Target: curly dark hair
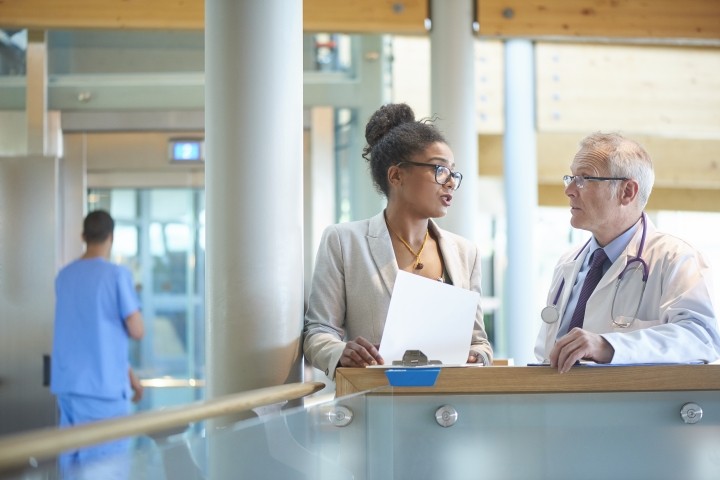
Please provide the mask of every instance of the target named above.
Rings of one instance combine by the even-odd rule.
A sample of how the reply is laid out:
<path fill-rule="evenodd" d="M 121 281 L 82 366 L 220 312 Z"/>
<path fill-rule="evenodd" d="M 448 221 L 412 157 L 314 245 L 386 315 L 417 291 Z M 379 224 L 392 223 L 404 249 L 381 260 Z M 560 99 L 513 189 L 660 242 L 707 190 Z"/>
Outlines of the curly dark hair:
<path fill-rule="evenodd" d="M 377 191 L 387 197 L 389 192 L 389 186 L 387 176 L 388 169 L 393 165 L 410 160 L 412 156 L 423 151 L 430 145 L 437 142 L 448 143 L 441 132 L 431 123 L 433 119 L 425 119 L 416 121 L 413 110 L 405 103 L 398 104 L 388 104 L 381 107 L 374 113 L 366 125 L 365 136 L 368 145 L 363 149 L 362 157 L 369 162 L 373 182 Z"/>
<path fill-rule="evenodd" d="M 84 220 L 83 227 L 83 237 L 88 244 L 95 244 L 104 242 L 113 232 L 114 228 L 114 221 L 110 214 L 103 210 L 95 210 L 87 215 Z"/>

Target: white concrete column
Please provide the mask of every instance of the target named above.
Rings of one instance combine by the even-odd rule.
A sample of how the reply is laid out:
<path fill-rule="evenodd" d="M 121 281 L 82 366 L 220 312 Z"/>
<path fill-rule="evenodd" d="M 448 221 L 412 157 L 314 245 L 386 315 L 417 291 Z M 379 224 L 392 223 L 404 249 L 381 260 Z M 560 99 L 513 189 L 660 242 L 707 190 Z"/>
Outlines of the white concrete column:
<path fill-rule="evenodd" d="M 51 353 L 54 307 L 54 279 L 57 272 L 56 268 L 58 191 L 58 158 L 30 155 L 4 156 L 0 157 L 0 332 L 0 383 L 0 409 L 3 413 L 0 422 L 0 436 L 57 424 L 55 401 L 48 388 L 43 386 L 43 355 Z"/>
<path fill-rule="evenodd" d="M 473 16 L 473 0 L 432 0 L 431 5 L 432 18 L 431 41 L 431 109 L 433 114 L 438 116 L 437 125 L 445 135 L 454 154 L 457 170 L 464 174 L 463 184 L 453 197 L 453 204 L 446 217 L 440 220 L 442 227 L 474 241 L 476 237 L 475 229 L 478 210 L 477 180 L 478 174 L 478 139 L 475 112 L 474 57 L 474 40 L 472 28 Z"/>
<path fill-rule="evenodd" d="M 32 155 L 46 155 L 47 141 L 47 48 L 45 31 L 38 31 L 30 30 L 28 34 L 28 42 L 26 56 L 27 73 L 26 78 L 26 115 L 27 137 L 27 154 Z"/>
<path fill-rule="evenodd" d="M 86 146 L 87 132 L 78 135 L 70 136 L 70 141 L 68 147 L 69 152 L 64 151 L 59 163 L 59 224 L 60 228 L 59 239 L 58 268 L 81 256 L 84 250 L 84 244 L 80 235 L 83 230 L 83 222 L 87 206 L 87 157 Z"/>
<path fill-rule="evenodd" d="M 386 199 L 375 190 L 367 163 L 361 156 L 365 144 L 365 128 L 372 115 L 380 106 L 390 102 L 390 93 L 391 63 L 388 38 L 384 36 L 365 35 L 354 40 L 355 75 L 356 81 L 356 101 L 359 97 L 359 106 L 355 111 L 357 118 L 354 128 L 356 132 L 349 140 L 347 147 L 352 154 L 348 164 L 349 172 L 350 206 L 350 220 L 358 220 L 372 217 L 385 208 Z"/>
<path fill-rule="evenodd" d="M 302 153 L 303 131 L 302 0 L 207 0 L 205 10 L 206 213 L 207 279 L 206 309 L 208 398 L 301 380 L 300 343 L 303 314 L 303 238 Z"/>
<path fill-rule="evenodd" d="M 505 103 L 504 174 L 507 218 L 507 270 L 505 275 L 504 318 L 508 348 L 508 356 L 513 358 L 518 366 L 534 361 L 533 348 L 539 325 L 539 312 L 533 301 L 536 297 L 537 262 L 534 242 L 537 206 L 537 164 L 535 118 L 534 45 L 528 39 L 507 40 L 505 47 Z"/>
<path fill-rule="evenodd" d="M 306 138 L 304 165 L 304 201 L 305 285 L 305 300 L 309 294 L 316 254 L 324 230 L 327 226 L 336 222 L 336 202 L 332 201 L 335 197 L 336 186 L 335 143 L 335 132 L 334 111 L 333 107 L 314 107 L 308 112 L 310 130 Z"/>

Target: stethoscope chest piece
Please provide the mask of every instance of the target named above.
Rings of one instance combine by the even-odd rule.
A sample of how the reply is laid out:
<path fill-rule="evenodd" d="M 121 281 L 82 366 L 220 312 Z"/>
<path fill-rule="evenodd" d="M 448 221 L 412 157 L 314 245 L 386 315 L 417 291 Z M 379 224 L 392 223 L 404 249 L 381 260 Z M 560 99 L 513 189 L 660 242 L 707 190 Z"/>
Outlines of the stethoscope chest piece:
<path fill-rule="evenodd" d="M 545 306 L 541 311 L 541 319 L 546 323 L 551 324 L 557 322 L 559 319 L 559 311 L 555 305 Z"/>
<path fill-rule="evenodd" d="M 613 297 L 610 310 L 610 317 L 615 327 L 622 328 L 627 328 L 634 322 L 638 315 L 643 298 L 649 274 L 649 267 L 642 257 L 646 236 L 646 218 L 644 212 L 641 217 L 642 223 L 642 232 L 640 242 L 636 256 L 631 258 L 617 278 Z M 642 268 L 642 288 L 636 308 L 632 317 L 616 317 L 615 312 L 615 303 L 621 283 L 627 272 L 631 272 L 630 268 L 634 264 L 640 264 L 634 268 Z M 541 319 L 546 323 L 551 324 L 557 322 L 560 317 L 557 305 L 565 284 L 565 280 L 563 279 L 554 298 L 552 304 L 545 307 L 541 310 Z M 588 245 L 592 239 L 589 239 L 573 259 L 576 261 Z"/>

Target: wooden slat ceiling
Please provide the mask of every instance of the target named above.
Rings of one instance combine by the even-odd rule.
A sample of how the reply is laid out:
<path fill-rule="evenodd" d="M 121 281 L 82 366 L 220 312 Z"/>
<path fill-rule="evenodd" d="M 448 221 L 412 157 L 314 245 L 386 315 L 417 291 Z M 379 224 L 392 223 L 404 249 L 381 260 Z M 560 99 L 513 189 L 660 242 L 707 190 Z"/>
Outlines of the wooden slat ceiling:
<path fill-rule="evenodd" d="M 720 3 L 716 0 L 540 0 L 477 0 L 479 36 L 520 37 L 570 37 L 630 39 L 681 39 L 720 40 Z M 1 0 L 0 5 L 0 28 L 59 29 L 155 29 L 200 30 L 204 28 L 204 0 Z M 425 34 L 424 22 L 428 15 L 428 0 L 304 0 L 304 28 L 306 32 L 403 33 Z"/>

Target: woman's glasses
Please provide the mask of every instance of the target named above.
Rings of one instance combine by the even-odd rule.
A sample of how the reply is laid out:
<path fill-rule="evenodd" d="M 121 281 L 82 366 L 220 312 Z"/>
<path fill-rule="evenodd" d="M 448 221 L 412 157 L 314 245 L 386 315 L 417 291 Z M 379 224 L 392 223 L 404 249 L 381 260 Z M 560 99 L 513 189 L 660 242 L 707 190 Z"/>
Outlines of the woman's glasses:
<path fill-rule="evenodd" d="M 431 167 L 435 169 L 435 182 L 441 185 L 445 185 L 452 177 L 453 183 L 453 190 L 457 190 L 462 182 L 463 176 L 460 172 L 453 172 L 447 167 L 443 165 L 428 163 L 423 163 L 411 161 L 404 161 L 397 164 L 399 166 L 406 164 L 417 166 Z"/>

